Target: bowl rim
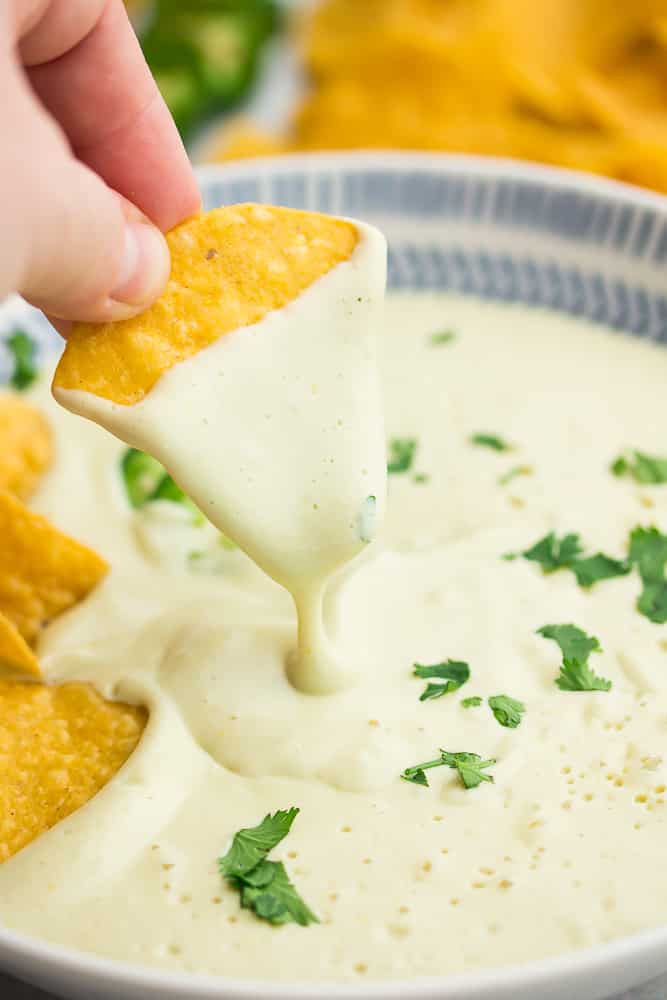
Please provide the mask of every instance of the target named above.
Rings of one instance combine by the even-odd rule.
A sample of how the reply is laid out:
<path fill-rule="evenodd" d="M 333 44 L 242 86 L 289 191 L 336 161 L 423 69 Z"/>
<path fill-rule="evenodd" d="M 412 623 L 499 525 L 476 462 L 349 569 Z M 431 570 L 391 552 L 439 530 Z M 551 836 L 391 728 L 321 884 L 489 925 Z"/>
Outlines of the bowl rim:
<path fill-rule="evenodd" d="M 611 976 L 629 961 L 642 962 L 658 948 L 667 949 L 667 923 L 594 946 L 569 951 L 534 961 L 439 976 L 424 976 L 398 980 L 383 979 L 360 983 L 337 980 L 274 981 L 190 972 L 171 971 L 111 958 L 57 944 L 0 925 L 0 962 L 6 968 L 39 968 L 42 983 L 52 973 L 87 975 L 121 986 L 159 990 L 162 998 L 187 994 L 194 1000 L 219 1000 L 226 995 L 232 998 L 291 1000 L 316 996 L 320 1000 L 472 1000 L 481 993 L 510 999 L 514 990 L 531 986 L 537 990 L 556 981 L 573 984 L 588 973 L 604 970 Z M 667 196 L 631 184 L 570 169 L 506 158 L 450 153 L 378 150 L 366 152 L 318 152 L 283 154 L 218 164 L 201 164 L 194 169 L 201 187 L 240 176 L 269 176 L 276 173 L 311 173 L 323 168 L 333 171 L 353 168 L 395 171 L 408 169 L 414 172 L 465 173 L 491 181 L 505 179 L 523 180 L 576 193 L 605 197 L 616 202 L 651 209 L 667 221 Z"/>

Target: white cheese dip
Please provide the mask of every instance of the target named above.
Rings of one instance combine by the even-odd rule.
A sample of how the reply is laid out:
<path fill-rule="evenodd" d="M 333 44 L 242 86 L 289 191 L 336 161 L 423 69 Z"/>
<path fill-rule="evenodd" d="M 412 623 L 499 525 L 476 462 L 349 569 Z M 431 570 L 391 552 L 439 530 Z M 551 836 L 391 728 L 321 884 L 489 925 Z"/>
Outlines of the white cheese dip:
<path fill-rule="evenodd" d="M 130 510 L 117 468 L 123 445 L 43 399 L 56 430 L 58 457 L 33 506 L 110 558 L 114 570 L 88 600 L 47 629 L 39 652 L 50 679 L 88 678 L 107 693 L 148 703 L 152 715 L 142 742 L 123 769 L 91 802 L 0 867 L 0 920 L 9 927 L 99 954 L 161 967 L 276 980 L 363 980 L 436 974 L 520 962 L 595 944 L 663 922 L 667 911 L 666 833 L 667 626 L 654 625 L 634 609 L 640 586 L 636 573 L 581 590 L 568 570 L 545 577 L 534 563 L 502 560 L 502 553 L 525 549 L 548 531 L 579 532 L 590 550 L 621 557 L 633 526 L 653 523 L 667 532 L 667 487 L 644 487 L 610 475 L 609 462 L 625 447 L 665 454 L 663 403 L 667 372 L 666 349 L 546 312 L 425 295 L 390 295 L 380 353 L 389 437 L 414 438 L 418 446 L 411 470 L 390 477 L 387 515 L 381 536 L 342 583 L 336 615 L 342 640 L 365 665 L 356 686 L 316 699 L 290 685 L 283 666 L 296 627 L 292 600 L 238 551 L 221 551 L 176 505 Z M 321 920 L 320 925 L 273 927 L 239 908 L 238 895 L 220 880 L 215 863 L 239 828 L 255 825 L 269 811 L 294 805 L 302 809 L 290 833 L 271 856 L 284 862 L 299 893 Z M 556 645 L 536 635 L 536 628 L 570 621 L 599 638 L 604 652 L 593 657 L 595 671 L 614 682 L 610 693 L 564 693 L 553 684 L 561 661 Z M 493 783 L 466 792 L 452 769 L 431 770 L 427 789 L 400 780 L 403 768 L 435 757 L 438 747 L 497 758 Z M 424 682 L 412 676 L 412 663 L 436 663 L 449 657 L 469 662 L 472 678 L 459 692 L 420 703 Z M 461 699 L 502 693 L 524 701 L 527 713 L 515 731 L 499 726 L 486 704 L 465 710 Z M 515 447 L 505 454 L 469 444 L 471 433 L 498 433 Z M 502 486 L 498 479 L 516 464 L 534 470 Z M 449 327 L 457 337 L 436 347 L 429 335 Z"/>
<path fill-rule="evenodd" d="M 368 545 L 366 509 L 371 508 L 377 524 L 384 512 L 386 481 L 384 428 L 376 365 L 376 332 L 384 297 L 386 274 L 386 241 L 376 228 L 354 221 L 359 238 L 350 258 L 334 267 L 281 310 L 269 313 L 261 322 L 234 331 L 165 373 L 142 401 L 132 406 L 120 405 L 87 392 L 54 387 L 54 395 L 64 406 L 100 424 L 122 439 L 158 458 L 205 515 L 294 597 L 298 615 L 298 655 L 289 658 L 290 675 L 297 688 L 310 693 L 330 693 L 351 682 L 360 670 L 353 651 L 336 650 L 327 637 L 323 616 L 324 595 L 333 575 Z"/>

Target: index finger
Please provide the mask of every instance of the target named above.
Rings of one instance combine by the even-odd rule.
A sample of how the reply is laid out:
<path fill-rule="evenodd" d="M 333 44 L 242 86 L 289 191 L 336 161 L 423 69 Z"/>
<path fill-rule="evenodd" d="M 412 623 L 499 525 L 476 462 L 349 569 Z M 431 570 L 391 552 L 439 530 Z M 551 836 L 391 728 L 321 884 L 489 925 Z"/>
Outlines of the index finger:
<path fill-rule="evenodd" d="M 57 43 L 55 34 L 46 35 L 49 18 L 44 19 L 45 38 L 35 46 L 35 30 L 31 34 L 33 46 L 39 50 L 39 63 L 26 68 L 32 84 L 43 103 L 63 128 L 78 159 L 87 164 L 111 186 L 136 205 L 161 229 L 167 230 L 196 212 L 200 206 L 200 198 L 193 172 L 174 122 L 149 71 L 121 0 L 108 0 L 95 26 L 63 54 L 57 50 L 49 53 L 49 36 Z M 88 4 L 89 0 L 67 0 L 68 16 L 73 17 L 72 7 Z"/>

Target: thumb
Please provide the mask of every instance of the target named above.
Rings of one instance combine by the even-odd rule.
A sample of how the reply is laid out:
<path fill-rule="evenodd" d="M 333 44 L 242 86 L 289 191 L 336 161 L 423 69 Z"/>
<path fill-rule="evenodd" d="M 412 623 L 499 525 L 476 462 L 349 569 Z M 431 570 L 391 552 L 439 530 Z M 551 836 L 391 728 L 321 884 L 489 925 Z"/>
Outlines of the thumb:
<path fill-rule="evenodd" d="M 22 250 L 17 285 L 21 295 L 56 319 L 103 322 L 128 318 L 145 309 L 161 293 L 169 276 L 170 264 L 169 252 L 163 235 L 139 210 L 107 186 L 94 172 L 74 158 L 62 133 L 28 91 L 21 92 L 20 103 L 28 105 L 19 128 L 23 135 L 13 146 L 18 153 L 19 176 L 15 178 L 16 202 L 21 214 L 19 245 Z"/>

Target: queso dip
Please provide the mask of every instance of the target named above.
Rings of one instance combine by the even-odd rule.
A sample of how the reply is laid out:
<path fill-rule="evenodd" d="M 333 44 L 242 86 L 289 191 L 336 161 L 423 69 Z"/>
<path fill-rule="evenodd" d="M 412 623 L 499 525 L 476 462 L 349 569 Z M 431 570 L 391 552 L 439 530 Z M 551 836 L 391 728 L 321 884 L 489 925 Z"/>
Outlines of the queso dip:
<path fill-rule="evenodd" d="M 522 962 L 610 940 L 663 922 L 667 904 L 664 846 L 667 829 L 667 629 L 636 610 L 642 582 L 634 569 L 582 588 L 569 567 L 545 575 L 539 562 L 519 556 L 547 535 L 578 534 L 586 551 L 624 560 L 631 531 L 641 524 L 667 531 L 667 488 L 610 473 L 612 461 L 628 448 L 659 455 L 667 451 L 662 414 L 667 358 L 663 349 L 547 312 L 423 294 L 390 295 L 379 345 L 390 470 L 385 522 L 357 527 L 369 539 L 324 601 L 323 622 L 356 676 L 329 694 L 313 694 L 290 682 L 285 665 L 295 644 L 295 606 L 288 593 L 181 505 L 161 501 L 131 510 L 118 468 L 126 446 L 40 397 L 56 430 L 58 458 L 32 505 L 107 557 L 114 570 L 90 598 L 47 630 L 39 653 L 48 680 L 88 679 L 107 695 L 147 705 L 151 716 L 141 744 L 116 777 L 90 802 L 0 867 L 0 920 L 7 926 L 59 943 L 135 963 L 239 977 L 295 980 L 405 978 Z M 289 835 L 273 852 L 321 923 L 273 927 L 243 909 L 215 865 L 236 831 L 290 805 L 301 809 Z M 558 646 L 536 630 L 555 623 L 572 623 L 600 642 L 589 664 L 610 690 L 562 690 L 555 682 L 563 661 Z M 439 749 L 480 754 L 494 779 L 468 789 L 451 766 L 427 770 L 428 787 L 400 779 L 405 768 L 437 758 Z M 428 681 L 414 675 L 414 667 L 450 660 L 468 664 L 469 680 L 441 696 L 420 700 Z M 515 727 L 499 722 L 487 699 L 500 694 L 520 702 L 524 709 Z M 273 499 L 278 510 L 290 483 L 278 478 Z"/>

